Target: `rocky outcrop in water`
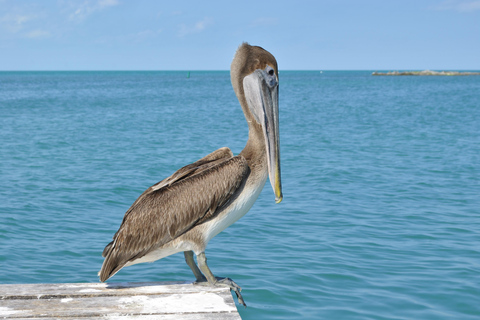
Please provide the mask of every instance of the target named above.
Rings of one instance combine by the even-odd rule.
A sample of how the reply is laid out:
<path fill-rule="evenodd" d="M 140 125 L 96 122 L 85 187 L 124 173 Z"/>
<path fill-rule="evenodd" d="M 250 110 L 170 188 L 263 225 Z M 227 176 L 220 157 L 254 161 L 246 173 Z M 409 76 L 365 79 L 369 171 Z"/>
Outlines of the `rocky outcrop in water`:
<path fill-rule="evenodd" d="M 480 72 L 469 72 L 447 71 L 442 71 L 438 72 L 438 71 L 425 70 L 423 71 L 405 71 L 401 72 L 397 71 L 388 72 L 384 73 L 380 72 L 373 72 L 372 75 L 377 76 L 405 76 L 403 75 L 410 76 L 455 76 L 476 75 L 480 75 Z"/>

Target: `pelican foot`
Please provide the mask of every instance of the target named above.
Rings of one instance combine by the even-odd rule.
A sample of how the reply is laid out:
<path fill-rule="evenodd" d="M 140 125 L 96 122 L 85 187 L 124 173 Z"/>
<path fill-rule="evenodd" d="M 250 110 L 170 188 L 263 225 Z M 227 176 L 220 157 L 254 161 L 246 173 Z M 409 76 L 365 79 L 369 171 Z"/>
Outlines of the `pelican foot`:
<path fill-rule="evenodd" d="M 230 290 L 234 291 L 237 297 L 239 304 L 244 305 L 242 306 L 246 307 L 246 303 L 245 303 L 241 294 L 242 288 L 235 283 L 232 279 L 228 278 L 215 277 L 216 281 L 214 284 L 211 284 L 207 281 L 198 281 L 198 280 L 193 283 L 194 285 L 211 286 L 225 286 L 230 288 Z"/>

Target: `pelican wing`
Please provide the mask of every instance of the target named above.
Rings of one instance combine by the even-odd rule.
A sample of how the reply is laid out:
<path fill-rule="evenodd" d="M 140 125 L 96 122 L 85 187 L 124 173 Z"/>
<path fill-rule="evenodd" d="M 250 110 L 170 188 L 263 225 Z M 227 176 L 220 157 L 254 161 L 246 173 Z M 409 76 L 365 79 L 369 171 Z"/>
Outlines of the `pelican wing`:
<path fill-rule="evenodd" d="M 213 152 L 197 161 L 193 163 L 183 167 L 178 170 L 171 176 L 161 181 L 153 186 L 152 187 L 153 190 L 157 190 L 165 186 L 169 186 L 178 181 L 194 174 L 205 170 L 216 165 L 217 164 L 226 160 L 233 157 L 233 154 L 229 148 L 223 147 Z"/>
<path fill-rule="evenodd" d="M 146 190 L 133 204 L 125 214 L 123 221 L 112 242 L 105 247 L 103 254 L 105 258 L 100 274 L 100 280 L 105 281 L 119 270 L 128 262 L 142 257 L 148 253 L 176 238 L 199 224 L 211 219 L 232 199 L 244 183 L 250 171 L 247 162 L 243 156 L 234 156 L 228 148 L 223 148 L 214 152 L 192 164 L 181 168 L 171 176 Z"/>

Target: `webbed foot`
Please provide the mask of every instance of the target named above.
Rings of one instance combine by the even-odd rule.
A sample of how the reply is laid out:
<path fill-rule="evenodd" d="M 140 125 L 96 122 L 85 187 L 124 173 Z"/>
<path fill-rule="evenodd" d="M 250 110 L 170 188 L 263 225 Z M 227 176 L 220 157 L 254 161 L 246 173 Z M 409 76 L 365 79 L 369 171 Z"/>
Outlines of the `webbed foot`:
<path fill-rule="evenodd" d="M 227 278 L 215 277 L 216 281 L 212 284 L 206 280 L 206 279 L 202 281 L 198 281 L 198 280 L 193 283 L 194 285 L 211 286 L 225 286 L 230 288 L 230 290 L 234 291 L 237 297 L 238 302 L 246 308 L 246 304 L 241 294 L 242 288 L 235 283 L 231 278 Z"/>
<path fill-rule="evenodd" d="M 242 288 L 235 283 L 232 279 L 228 278 L 222 278 L 216 277 L 217 282 L 215 283 L 217 284 L 215 285 L 220 284 L 227 286 L 232 290 L 234 291 L 237 297 L 239 303 L 246 307 L 246 303 L 245 303 L 241 294 Z"/>

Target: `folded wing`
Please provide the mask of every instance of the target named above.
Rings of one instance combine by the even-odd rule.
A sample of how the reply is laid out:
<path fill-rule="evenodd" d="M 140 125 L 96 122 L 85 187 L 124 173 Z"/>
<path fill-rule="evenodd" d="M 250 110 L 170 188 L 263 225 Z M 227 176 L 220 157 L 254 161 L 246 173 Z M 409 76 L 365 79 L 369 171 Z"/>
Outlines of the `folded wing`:
<path fill-rule="evenodd" d="M 229 148 L 222 148 L 201 159 L 176 171 L 173 175 L 163 180 L 146 190 L 132 205 L 126 213 L 119 229 L 113 237 L 113 241 L 106 246 L 103 252 L 105 260 L 99 273 L 101 281 L 105 281 L 116 273 L 128 262 L 135 260 L 160 247 L 187 232 L 196 226 L 215 217 L 221 209 L 234 199 L 244 183 L 250 171 L 244 156 L 234 156 Z"/>

